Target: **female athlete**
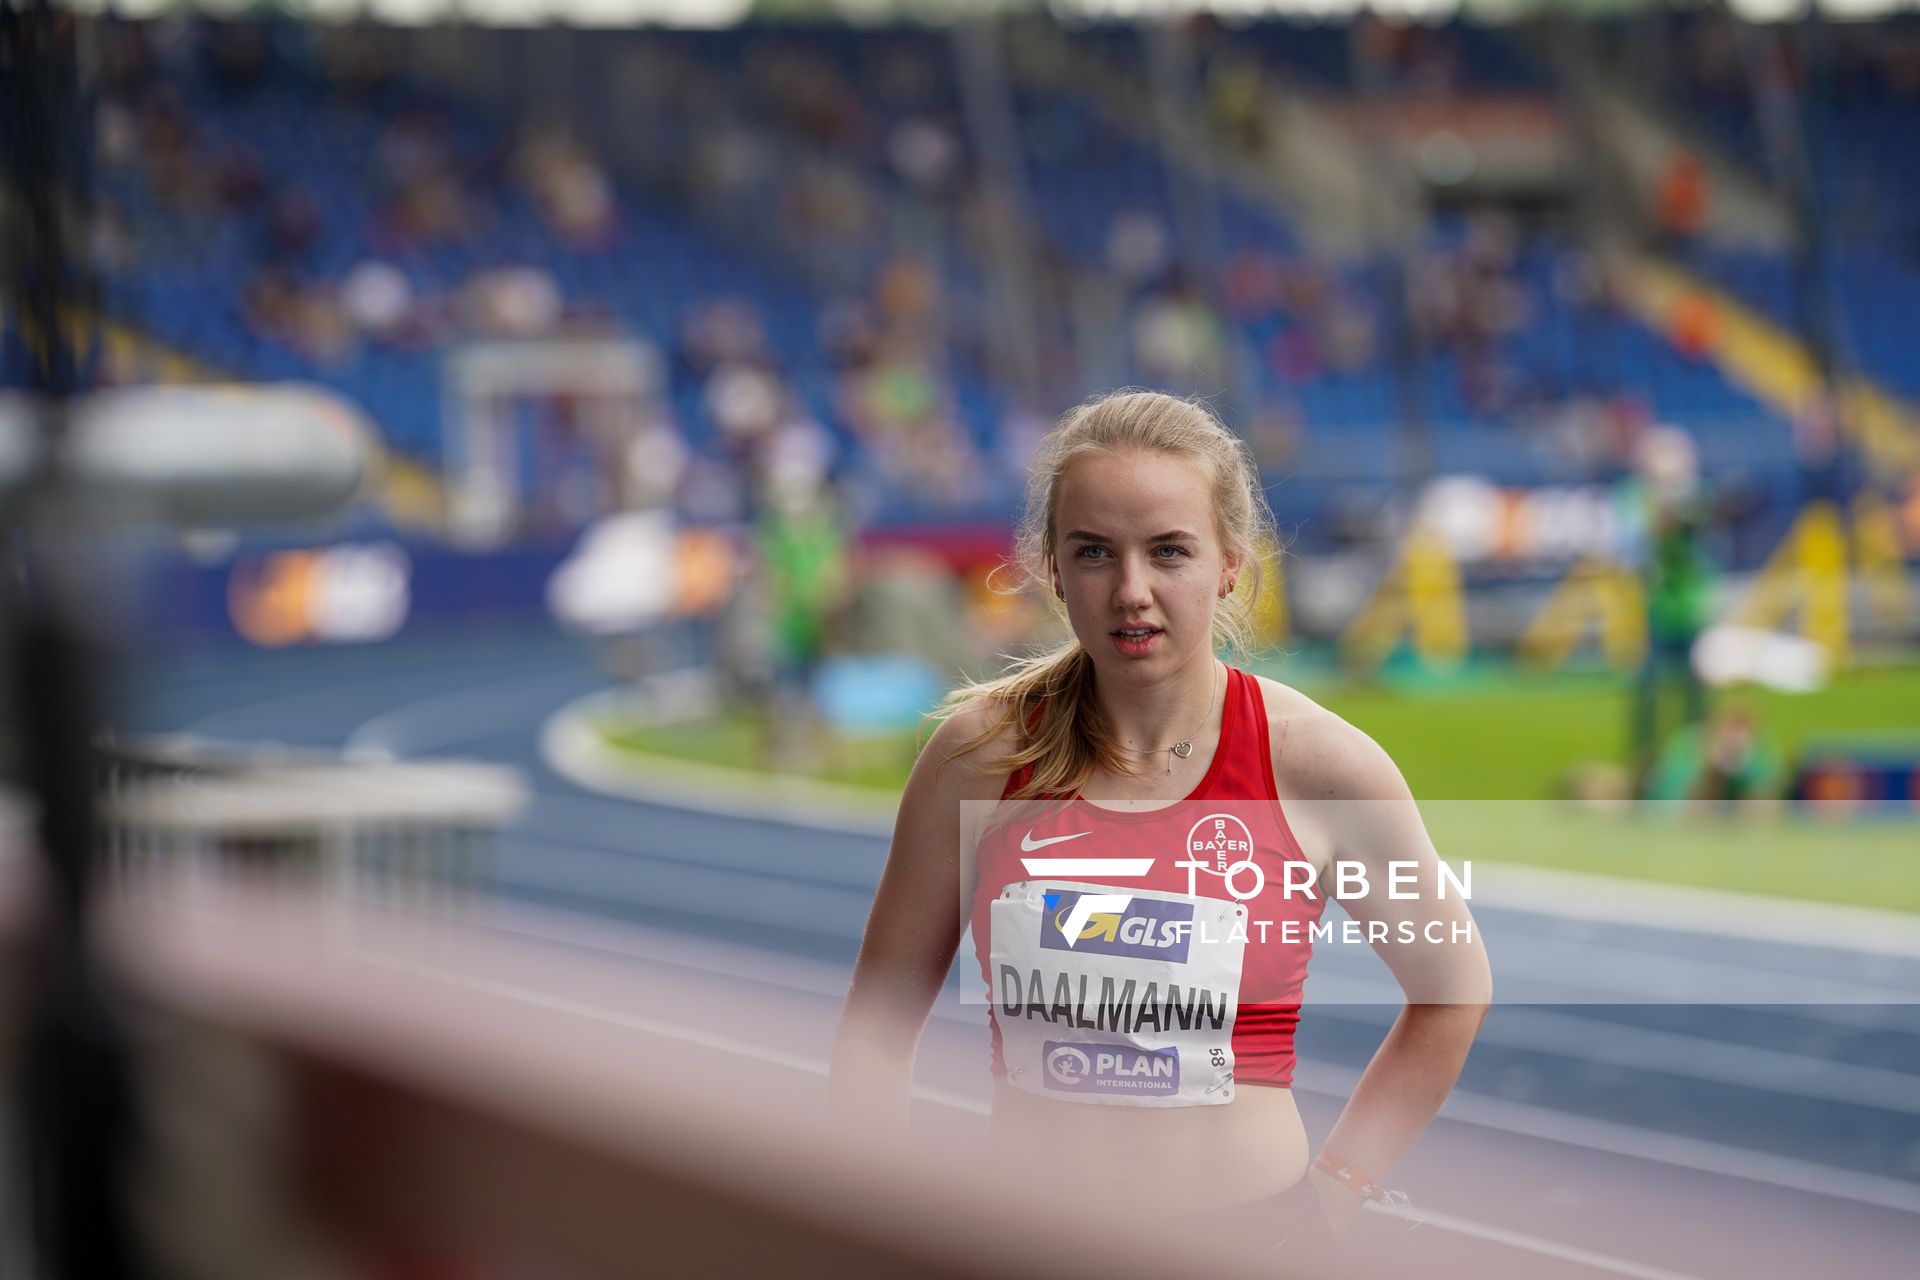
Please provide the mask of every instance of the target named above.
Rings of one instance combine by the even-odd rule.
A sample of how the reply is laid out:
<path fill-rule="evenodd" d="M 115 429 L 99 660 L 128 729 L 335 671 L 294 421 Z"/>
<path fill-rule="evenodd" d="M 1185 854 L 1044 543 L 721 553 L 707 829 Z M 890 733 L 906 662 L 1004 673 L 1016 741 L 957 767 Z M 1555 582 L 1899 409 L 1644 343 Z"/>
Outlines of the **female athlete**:
<path fill-rule="evenodd" d="M 1009 1171 L 1056 1167 L 1041 1155 L 1072 1150 L 1077 1178 L 1121 1195 L 1140 1195 L 1142 1171 L 1155 1171 L 1154 1204 L 1209 1219 L 1311 1263 L 1412 1145 L 1452 1087 L 1488 1006 L 1490 973 L 1462 893 L 1449 889 L 1400 770 L 1370 738 L 1288 686 L 1223 665 L 1215 649 L 1246 644 L 1260 587 L 1258 548 L 1273 521 L 1247 449 L 1203 407 L 1165 394 L 1123 391 L 1073 409 L 1042 442 L 1032 464 L 1017 560 L 1063 604 L 1073 641 L 996 679 L 956 690 L 908 782 L 835 1042 L 834 1095 L 884 1107 L 904 1126 L 914 1047 L 968 924 L 990 995 L 993 1026 L 993 1148 Z M 1397 979 L 1406 1002 L 1320 1152 L 1313 1154 L 1292 1096 L 1293 1031 L 1315 923 L 1340 883 L 1371 888 L 1340 900 Z"/>

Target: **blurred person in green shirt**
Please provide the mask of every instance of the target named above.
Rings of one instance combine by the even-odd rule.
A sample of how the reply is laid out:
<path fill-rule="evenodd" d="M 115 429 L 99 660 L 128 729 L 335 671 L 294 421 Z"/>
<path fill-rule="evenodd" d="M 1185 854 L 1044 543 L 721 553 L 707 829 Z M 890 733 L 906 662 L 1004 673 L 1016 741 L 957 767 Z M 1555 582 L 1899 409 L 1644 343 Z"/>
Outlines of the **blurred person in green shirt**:
<path fill-rule="evenodd" d="M 1645 795 L 1662 739 L 1660 708 L 1663 692 L 1678 686 L 1681 726 L 1699 726 L 1707 712 L 1706 689 L 1692 663 L 1694 645 L 1708 624 L 1717 574 L 1703 547 L 1706 502 L 1700 490 L 1698 463 L 1690 438 L 1672 428 L 1654 428 L 1638 450 L 1636 499 L 1646 525 L 1641 557 L 1647 616 L 1647 648 L 1634 685 L 1631 732 L 1631 763 L 1636 790 Z"/>
<path fill-rule="evenodd" d="M 753 533 L 762 571 L 772 651 L 773 687 L 767 708 L 767 753 L 775 767 L 803 758 L 820 732 L 818 712 L 813 703 L 813 680 L 827 651 L 833 624 L 847 599 L 850 583 L 848 533 L 835 508 L 830 489 L 824 481 L 811 479 L 772 486 Z"/>

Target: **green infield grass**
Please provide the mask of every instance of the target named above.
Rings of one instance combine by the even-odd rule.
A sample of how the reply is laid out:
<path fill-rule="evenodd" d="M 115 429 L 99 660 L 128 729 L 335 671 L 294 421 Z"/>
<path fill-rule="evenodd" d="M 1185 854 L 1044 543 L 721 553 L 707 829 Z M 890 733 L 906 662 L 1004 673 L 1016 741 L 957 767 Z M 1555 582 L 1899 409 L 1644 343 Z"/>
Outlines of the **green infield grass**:
<path fill-rule="evenodd" d="M 1292 681 L 1379 741 L 1398 762 L 1425 811 L 1437 845 L 1450 859 L 1475 858 L 1821 901 L 1920 911 L 1920 831 L 1913 820 L 1878 818 L 1842 823 L 1753 809 L 1732 817 L 1679 813 L 1614 815 L 1582 812 L 1549 801 L 1566 771 L 1585 763 L 1620 761 L 1627 733 L 1627 690 L 1616 677 L 1532 677 L 1494 670 L 1471 672 L 1444 681 L 1407 679 L 1354 684 L 1304 662 L 1258 664 L 1261 673 Z M 1887 739 L 1911 732 L 1920 742 L 1920 667 L 1853 670 L 1816 696 L 1742 691 L 1790 760 L 1815 740 Z M 606 740 L 623 750 L 750 770 L 765 757 L 764 732 L 756 717 L 741 711 L 674 726 L 602 725 Z M 869 738 L 828 740 L 801 773 L 897 795 L 916 752 L 913 732 Z"/>
<path fill-rule="evenodd" d="M 1628 748 L 1629 688 L 1616 676 L 1530 676 L 1493 672 L 1437 681 L 1347 684 L 1325 674 L 1303 672 L 1298 684 L 1313 697 L 1374 737 L 1397 760 L 1415 794 L 1423 798 L 1536 799 L 1551 796 L 1568 770 L 1587 761 L 1621 762 Z M 1911 734 L 1920 751 L 1920 666 L 1851 670 L 1820 694 L 1792 695 L 1753 689 L 1717 696 L 1737 699 L 1751 707 L 1790 761 L 1814 740 Z M 1285 664 L 1261 664 L 1261 673 L 1283 680 L 1290 678 Z M 1662 704 L 1664 717 L 1678 714 L 1672 704 Z"/>

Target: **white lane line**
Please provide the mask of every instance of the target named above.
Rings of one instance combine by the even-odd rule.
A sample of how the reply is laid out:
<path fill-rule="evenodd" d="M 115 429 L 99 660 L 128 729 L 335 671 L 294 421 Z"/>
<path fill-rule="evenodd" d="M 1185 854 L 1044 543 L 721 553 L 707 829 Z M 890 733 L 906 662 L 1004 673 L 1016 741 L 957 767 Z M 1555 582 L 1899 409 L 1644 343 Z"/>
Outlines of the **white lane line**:
<path fill-rule="evenodd" d="M 540 753 L 549 769 L 584 789 L 678 809 L 738 818 L 754 818 L 830 832 L 886 837 L 891 834 L 898 795 L 808 780 L 777 777 L 744 770 L 650 758 L 643 770 L 607 747 L 589 721 L 596 709 L 621 705 L 606 691 L 571 702 L 547 718 L 539 733 Z"/>
<path fill-rule="evenodd" d="M 828 1075 L 828 1065 L 814 1058 L 780 1051 L 719 1035 L 697 1031 L 656 1019 L 599 1005 L 544 993 L 514 983 L 460 976 L 430 966 L 418 965 L 385 957 L 366 956 L 372 962 L 545 1008 L 636 1030 L 712 1050 L 822 1076 Z"/>
<path fill-rule="evenodd" d="M 1591 1019 L 1533 1006 L 1500 1002 L 1477 1036 L 1475 1042 L 1620 1068 L 1631 1069 L 1920 1116 L 1920 1075 L 1602 1019 Z M 1345 1008 L 1332 1016 L 1385 1029 L 1398 1014 L 1405 998 L 1396 984 L 1361 978 L 1340 978 L 1329 984 L 1323 978 L 1317 987 L 1310 981 L 1307 1008 L 1331 1013 L 1329 1005 Z M 1374 1010 L 1372 1017 L 1357 1010 Z"/>
<path fill-rule="evenodd" d="M 1507 932 L 1497 921 L 1477 921 L 1493 955 L 1495 1000 L 1501 1004 L 1563 1007 L 1636 1005 L 1795 1008 L 1803 1021 L 1851 1029 L 1868 1028 L 1912 1036 L 1920 1033 L 1920 982 L 1894 988 L 1868 980 L 1869 968 L 1857 982 L 1841 978 L 1793 983 L 1770 983 L 1768 974 L 1747 974 L 1683 956 L 1635 950 L 1598 939 L 1553 939 Z M 1380 1003 L 1379 969 L 1364 962 L 1374 956 L 1343 941 L 1342 947 L 1317 947 L 1307 998 L 1333 1003 Z M 1908 1025 L 1873 1011 L 1894 1005 Z"/>
<path fill-rule="evenodd" d="M 1660 1071 L 1701 1080 L 1920 1116 L 1920 1077 L 1894 1070 L 1826 1060 L 1769 1048 L 1739 1045 L 1661 1029 L 1616 1025 L 1602 1029 L 1591 1021 L 1543 1010 L 1514 1008 L 1501 1011 L 1494 1043 L 1564 1057 L 1568 1036 L 1580 1036 L 1584 1060 L 1612 1066 Z"/>
<path fill-rule="evenodd" d="M 597 868 L 574 855 L 567 860 L 543 859 L 535 873 L 497 861 L 494 882 L 525 891 L 559 893 L 662 911 L 676 911 L 729 919 L 741 924 L 794 928 L 796 920 L 808 922 L 803 932 L 838 938 L 858 937 L 867 920 L 872 900 L 871 891 L 764 876 L 743 876 L 733 869 L 702 867 L 693 863 L 660 863 L 647 868 L 644 898 L 620 894 L 614 885 L 625 886 L 628 876 L 608 876 L 606 868 L 633 864 L 617 853 L 602 853 L 607 867 Z M 526 848 L 571 848 L 523 838 Z"/>
<path fill-rule="evenodd" d="M 1522 911 L 1476 899 L 1476 918 L 1482 929 L 1534 949 L 1543 964 L 1529 964 L 1519 976 L 1582 986 L 1581 975 L 1591 975 L 1590 951 L 1603 943 L 1610 954 L 1636 960 L 1635 976 L 1654 981 L 1670 1000 L 1709 1003 L 1831 1003 L 1855 998 L 1881 1003 L 1911 1003 L 1920 998 L 1920 964 L 1870 949 L 1853 950 L 1837 940 L 1808 938 L 1795 943 L 1767 946 L 1701 933 L 1627 926 L 1597 927 L 1576 917 Z M 1668 970 L 1676 962 L 1689 967 L 1685 978 Z M 1835 994 L 1853 986 L 1865 994 L 1858 997 Z"/>
<path fill-rule="evenodd" d="M 593 1019 L 826 1078 L 831 1065 L 818 1059 L 766 1048 L 727 1037 L 685 1029 L 638 1015 L 552 995 L 507 982 L 471 979 L 426 966 L 372 956 L 378 963 L 553 1010 Z M 1564 1261 L 1569 1261 L 1635 1280 L 1695 1280 L 1682 1273 L 1652 1268 L 1628 1259 L 1603 1254 L 1456 1216 L 1422 1211 L 1417 1216 L 1422 1224 Z M 991 1105 L 982 1099 L 917 1085 L 912 1086 L 913 1098 L 978 1116 L 990 1115 Z"/>
<path fill-rule="evenodd" d="M 577 849 L 591 858 L 603 856 L 625 859 L 628 887 L 645 882 L 631 873 L 641 866 L 661 864 L 727 868 L 742 874 L 834 884 L 860 891 L 870 901 L 885 859 L 886 847 L 876 842 L 814 835 L 805 860 L 797 858 L 792 835 L 777 830 L 753 833 L 730 841 L 718 840 L 698 816 L 685 814 L 648 815 L 631 803 L 537 792 L 523 817 L 509 831 L 509 836 L 561 849 Z M 633 840 L 636 834 L 645 834 L 645 842 Z"/>
<path fill-rule="evenodd" d="M 345 740 L 341 754 L 351 756 L 394 756 L 419 752 L 475 730 L 497 729 L 524 702 L 545 709 L 555 696 L 552 686 L 577 687 L 588 677 L 580 671 L 561 671 L 514 682 L 509 688 L 463 689 L 445 692 L 395 707 L 361 723 Z"/>
<path fill-rule="evenodd" d="M 344 697 L 378 695 L 391 688 L 398 697 L 417 689 L 423 672 L 415 666 L 405 670 L 366 672 L 345 683 L 331 683 L 283 692 L 229 706 L 200 716 L 177 732 L 212 737 L 259 737 L 265 735 L 214 731 L 213 727 L 224 721 L 240 719 L 250 723 L 297 723 L 306 717 L 298 713 L 315 707 L 327 713 L 338 711 Z M 468 686 L 466 691 L 476 694 L 493 693 L 501 682 L 497 679 Z M 479 666 L 500 665 L 499 659 L 482 660 Z"/>
<path fill-rule="evenodd" d="M 1365 1207 L 1383 1215 L 1406 1219 L 1419 1225 L 1436 1227 L 1474 1238 L 1639 1280 L 1696 1280 L 1689 1274 L 1652 1266 L 1480 1222 L 1428 1210 L 1418 1210 L 1402 1213 L 1368 1202 Z"/>
<path fill-rule="evenodd" d="M 1903 1180 L 1647 1128 L 1564 1113 L 1543 1107 L 1457 1089 L 1450 1094 L 1439 1115 L 1442 1119 L 1694 1171 L 1920 1215 L 1920 1184 Z M 1296 1073 L 1295 1089 L 1337 1097 L 1350 1096 L 1361 1074 L 1336 1064 L 1302 1060 Z"/>
<path fill-rule="evenodd" d="M 1489 903 L 1539 913 L 1629 925 L 1718 934 L 1768 943 L 1782 941 L 1822 947 L 1822 938 L 1844 938 L 1841 950 L 1873 952 L 1899 958 L 1920 959 L 1920 915 L 1864 907 L 1799 901 L 1770 896 L 1665 883 L 1656 885 L 1603 875 L 1501 863 L 1486 898 Z"/>

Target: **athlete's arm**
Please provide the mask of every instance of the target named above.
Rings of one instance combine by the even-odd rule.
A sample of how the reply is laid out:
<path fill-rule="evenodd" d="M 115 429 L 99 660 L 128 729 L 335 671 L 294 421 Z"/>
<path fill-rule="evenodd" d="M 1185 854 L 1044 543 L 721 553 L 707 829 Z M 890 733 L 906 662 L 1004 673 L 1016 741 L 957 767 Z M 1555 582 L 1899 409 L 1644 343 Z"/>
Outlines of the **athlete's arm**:
<path fill-rule="evenodd" d="M 1339 864 L 1346 864 L 1348 893 L 1359 890 L 1356 872 L 1364 874 L 1366 893 L 1338 899 L 1389 967 L 1405 995 L 1405 1006 L 1363 1075 L 1325 1144 L 1326 1153 L 1377 1181 L 1384 1180 L 1432 1119 L 1453 1086 L 1490 1004 L 1491 978 L 1484 946 L 1458 886 L 1441 880 L 1439 859 L 1400 769 L 1374 740 L 1332 714 L 1315 708 L 1291 733 L 1289 784 L 1310 796 L 1305 816 L 1317 839 L 1331 850 L 1333 864 L 1320 880 L 1324 891 L 1340 889 Z M 1317 1171 L 1311 1174 L 1331 1218 L 1338 1223 L 1359 1212 L 1361 1199 L 1330 1177 Z"/>
<path fill-rule="evenodd" d="M 947 756 L 984 727 L 980 712 L 961 710 L 940 725 L 921 752 L 908 781 L 897 816 L 889 855 L 869 917 L 836 1034 L 830 1081 L 833 1103 L 876 1111 L 880 1122 L 904 1130 L 914 1050 L 957 949 L 964 925 L 962 838 L 962 801 L 977 797 L 986 783 L 992 745 L 949 763 Z"/>

